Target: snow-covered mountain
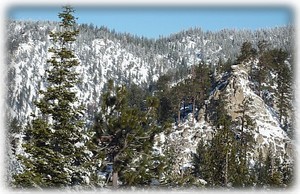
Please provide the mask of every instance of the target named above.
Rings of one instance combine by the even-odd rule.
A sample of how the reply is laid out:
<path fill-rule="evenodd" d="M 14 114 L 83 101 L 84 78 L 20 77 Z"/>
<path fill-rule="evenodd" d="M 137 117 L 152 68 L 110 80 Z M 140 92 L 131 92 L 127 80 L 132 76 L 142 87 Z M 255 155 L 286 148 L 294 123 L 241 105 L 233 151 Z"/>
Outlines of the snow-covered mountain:
<path fill-rule="evenodd" d="M 151 82 L 157 80 L 158 76 L 170 71 L 186 68 L 202 60 L 215 64 L 221 59 L 225 61 L 229 59 L 233 60 L 239 52 L 240 47 L 244 41 L 250 41 L 256 43 L 260 40 L 268 40 L 271 46 L 287 49 L 291 48 L 293 43 L 292 38 L 294 28 L 292 26 L 256 31 L 253 32 L 244 30 L 224 30 L 217 32 L 204 32 L 200 29 L 192 29 L 175 34 L 169 37 L 157 39 L 157 40 L 135 37 L 128 34 L 119 34 L 103 27 L 99 28 L 89 25 L 78 25 L 80 33 L 75 46 L 74 50 L 81 64 L 77 70 L 81 77 L 81 84 L 78 85 L 78 95 L 82 103 L 86 105 L 86 109 L 89 114 L 95 111 L 99 104 L 101 93 L 108 79 L 112 79 L 119 83 L 135 83 L 146 87 Z M 59 29 L 58 23 L 48 22 L 31 22 L 9 21 L 7 25 L 7 33 L 8 37 L 7 44 L 7 57 L 8 75 L 7 84 L 8 88 L 7 99 L 7 114 L 11 117 L 15 117 L 20 121 L 28 120 L 30 113 L 36 110 L 32 102 L 38 98 L 38 90 L 45 88 L 43 77 L 47 64 L 48 54 L 47 50 L 51 45 L 48 34 L 50 31 Z"/>
<path fill-rule="evenodd" d="M 106 88 L 106 84 L 109 79 L 113 79 L 118 84 L 127 84 L 134 83 L 146 88 L 163 74 L 178 71 L 186 71 L 193 65 L 202 61 L 213 66 L 220 61 L 234 61 L 238 55 L 243 42 L 248 41 L 255 45 L 262 40 L 267 40 L 271 48 L 281 48 L 292 53 L 294 28 L 291 26 L 254 31 L 240 30 L 224 30 L 217 32 L 204 32 L 200 29 L 191 29 L 166 37 L 155 40 L 141 37 L 135 37 L 129 34 L 120 34 L 103 27 L 99 28 L 91 25 L 78 25 L 80 33 L 75 44 L 74 51 L 81 64 L 76 70 L 80 75 L 81 83 L 77 85 L 77 92 L 80 102 L 86 107 L 86 124 L 92 124 L 93 114 L 99 110 L 102 91 Z M 173 124 L 172 128 L 165 132 L 159 134 L 156 138 L 155 147 L 159 153 L 164 154 L 167 148 L 173 147 L 176 154 L 174 171 L 179 171 L 183 168 L 191 166 L 192 154 L 196 152 L 197 145 L 200 139 L 211 140 L 217 130 L 209 117 L 213 101 L 222 98 L 228 102 L 226 109 L 235 122 L 240 122 L 240 110 L 243 103 L 249 99 L 249 109 L 244 113 L 255 121 L 252 127 L 245 126 L 245 130 L 254 138 L 255 144 L 254 152 L 248 154 L 254 162 L 259 156 L 260 150 L 265 156 L 270 148 L 278 159 L 285 155 L 293 159 L 293 142 L 280 125 L 276 111 L 263 100 L 252 88 L 253 82 L 249 80 L 249 65 L 244 63 L 231 66 L 232 72 L 221 74 L 204 105 L 199 111 L 197 121 L 190 115 L 186 121 L 177 125 Z M 46 88 L 44 74 L 47 67 L 47 60 L 50 56 L 47 51 L 51 44 L 48 33 L 59 28 L 58 23 L 48 22 L 31 22 L 9 21 L 7 25 L 7 67 L 8 71 L 7 78 L 7 115 L 9 119 L 16 118 L 16 120 L 25 125 L 30 118 L 31 113 L 37 111 L 33 102 L 39 98 L 38 90 Z M 181 77 L 171 83 L 170 87 L 174 86 L 185 78 Z M 21 134 L 12 134 L 19 136 L 15 138 L 22 140 Z M 235 134 L 239 135 L 240 130 L 236 128 Z"/>

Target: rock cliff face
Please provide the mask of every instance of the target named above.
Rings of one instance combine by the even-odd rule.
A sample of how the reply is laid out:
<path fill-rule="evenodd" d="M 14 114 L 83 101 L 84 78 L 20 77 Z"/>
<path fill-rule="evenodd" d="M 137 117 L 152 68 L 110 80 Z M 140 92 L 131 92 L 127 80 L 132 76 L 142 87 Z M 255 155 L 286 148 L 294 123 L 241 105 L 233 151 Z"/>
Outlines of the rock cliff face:
<path fill-rule="evenodd" d="M 206 104 L 199 112 L 198 121 L 194 121 L 191 114 L 189 119 L 185 122 L 173 127 L 171 133 L 167 135 L 160 135 L 156 140 L 165 146 L 162 150 L 168 147 L 176 147 L 178 169 L 191 166 L 192 154 L 196 152 L 197 144 L 201 138 L 207 140 L 211 140 L 216 131 L 210 119 L 207 115 L 211 113 L 208 107 L 212 105 L 212 101 L 221 98 L 227 102 L 226 112 L 231 116 L 233 121 L 240 122 L 242 114 L 243 114 L 249 116 L 253 121 L 253 126 L 249 126 L 245 125 L 244 130 L 248 132 L 254 138 L 255 144 L 254 152 L 249 154 L 252 160 L 257 161 L 260 150 L 265 158 L 269 149 L 276 157 L 281 158 L 286 154 L 291 160 L 293 157 L 293 143 L 286 133 L 281 127 L 273 109 L 267 105 L 265 103 L 250 87 L 251 82 L 249 81 L 248 76 L 249 69 L 247 69 L 247 64 L 241 64 L 237 65 L 233 65 L 231 73 L 223 76 L 217 83 L 218 83 L 214 90 L 211 93 L 208 100 L 206 100 Z M 242 113 L 242 109 L 246 110 Z"/>
<path fill-rule="evenodd" d="M 274 110 L 270 106 L 266 105 L 262 98 L 257 95 L 250 87 L 251 82 L 249 81 L 248 77 L 249 68 L 247 68 L 247 64 L 240 64 L 232 66 L 232 72 L 228 79 L 226 87 L 219 91 L 215 91 L 213 96 L 217 93 L 223 93 L 228 103 L 227 108 L 228 113 L 232 118 L 234 120 L 238 120 L 241 116 L 242 112 L 241 108 L 247 101 L 247 109 L 244 114 L 248 115 L 254 121 L 254 125 L 252 129 L 246 128 L 253 136 L 256 142 L 256 151 L 254 154 L 254 158 L 258 157 L 258 153 L 260 149 L 265 157 L 269 147 L 275 155 L 279 157 L 286 153 L 288 156 L 292 157 L 292 144 L 290 139 L 284 130 L 281 128 L 278 120 Z"/>

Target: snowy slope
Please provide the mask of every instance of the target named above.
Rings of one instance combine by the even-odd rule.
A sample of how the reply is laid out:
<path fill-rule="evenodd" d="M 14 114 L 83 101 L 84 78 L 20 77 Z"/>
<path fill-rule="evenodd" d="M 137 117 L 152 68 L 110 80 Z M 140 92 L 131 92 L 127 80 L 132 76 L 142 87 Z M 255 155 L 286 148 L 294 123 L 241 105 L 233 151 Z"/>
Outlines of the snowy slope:
<path fill-rule="evenodd" d="M 75 45 L 75 52 L 81 64 L 76 70 L 80 75 L 81 84 L 77 86 L 78 97 L 82 102 L 87 104 L 87 109 L 94 109 L 99 103 L 101 92 L 108 79 L 112 79 L 117 81 L 117 83 L 126 83 L 130 81 L 139 84 L 146 83 L 148 74 L 149 66 L 143 60 L 124 49 L 119 42 L 114 42 L 108 39 L 96 38 L 89 44 L 80 44 L 77 48 Z M 8 105 L 9 114 L 13 117 L 17 117 L 21 121 L 28 119 L 30 114 L 36 109 L 32 102 L 38 99 L 38 90 L 45 88 L 45 81 L 43 78 L 49 56 L 47 51 L 51 44 L 48 35 L 38 40 L 34 40 L 32 29 L 24 32 L 25 24 L 21 23 L 11 27 L 15 34 L 21 33 L 26 39 L 25 43 L 20 43 L 12 52 L 9 59 L 9 75 L 13 78 L 9 78 Z"/>
<path fill-rule="evenodd" d="M 75 70 L 80 74 L 81 82 L 78 86 L 78 95 L 82 103 L 86 105 L 87 112 L 87 116 L 91 118 L 91 113 L 98 109 L 101 93 L 108 79 L 113 79 L 119 84 L 123 84 L 134 83 L 145 86 L 155 80 L 161 75 L 169 71 L 174 71 L 181 68 L 186 68 L 202 60 L 206 60 L 208 62 L 217 63 L 220 57 L 224 59 L 232 58 L 238 54 L 242 42 L 250 40 L 254 43 L 262 39 L 267 39 L 271 37 L 272 45 L 289 48 L 292 43 L 292 27 L 275 28 L 268 30 L 262 30 L 257 32 L 224 30 L 216 33 L 208 32 L 204 32 L 200 29 L 192 29 L 178 33 L 168 37 L 155 40 L 136 37 L 126 34 L 120 34 L 110 31 L 104 27 L 98 28 L 84 24 L 79 26 L 80 33 L 75 44 L 74 51 L 82 65 Z M 47 50 L 51 45 L 48 34 L 53 30 L 57 30 L 58 23 L 52 22 L 31 22 L 9 21 L 7 26 L 8 42 L 7 40 L 8 55 L 7 59 L 8 71 L 8 75 L 7 114 L 11 117 L 15 117 L 21 121 L 26 121 L 31 113 L 35 111 L 35 107 L 32 102 L 38 98 L 38 90 L 45 88 L 43 77 L 47 65 L 46 60 L 49 58 Z M 183 59 L 185 60 L 184 67 L 181 66 Z"/>

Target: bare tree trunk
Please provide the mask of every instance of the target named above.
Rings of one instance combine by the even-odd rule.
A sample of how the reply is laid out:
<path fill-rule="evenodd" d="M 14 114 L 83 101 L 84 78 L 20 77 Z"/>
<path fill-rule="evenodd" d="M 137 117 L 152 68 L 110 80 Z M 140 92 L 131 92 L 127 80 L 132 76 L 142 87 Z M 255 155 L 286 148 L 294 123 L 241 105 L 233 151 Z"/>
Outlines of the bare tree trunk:
<path fill-rule="evenodd" d="M 179 102 L 178 110 L 178 114 L 177 123 L 179 124 L 181 122 L 180 118 L 180 114 L 181 102 Z"/>
<path fill-rule="evenodd" d="M 116 189 L 118 186 L 118 182 L 117 184 L 118 180 L 118 172 L 114 171 L 112 175 L 112 179 L 113 187 L 114 188 Z"/>
<path fill-rule="evenodd" d="M 226 152 L 226 158 L 225 171 L 225 187 L 227 187 L 228 183 L 228 152 Z"/>
<path fill-rule="evenodd" d="M 272 154 L 271 155 L 271 177 L 275 176 L 274 175 L 274 158 Z M 271 153 L 273 153 L 272 151 Z"/>
<path fill-rule="evenodd" d="M 116 167 L 117 155 L 119 154 L 114 153 L 113 162 L 113 166 L 112 179 L 113 189 L 117 189 L 118 185 L 118 171 L 116 171 Z"/>
<path fill-rule="evenodd" d="M 194 95 L 193 104 L 193 112 L 192 110 L 193 118 L 192 116 L 193 119 L 193 123 L 195 120 L 195 101 L 196 97 Z"/>

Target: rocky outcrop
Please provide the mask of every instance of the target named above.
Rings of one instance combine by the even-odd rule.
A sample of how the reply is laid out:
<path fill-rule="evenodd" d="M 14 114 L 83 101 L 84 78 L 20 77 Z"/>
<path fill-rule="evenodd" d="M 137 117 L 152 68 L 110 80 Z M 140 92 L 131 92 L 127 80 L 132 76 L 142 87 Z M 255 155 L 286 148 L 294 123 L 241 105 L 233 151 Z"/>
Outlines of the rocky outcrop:
<path fill-rule="evenodd" d="M 248 75 L 250 64 L 240 64 L 236 65 L 233 65 L 231 74 L 226 81 L 226 87 L 216 87 L 210 99 L 217 99 L 221 96 L 224 97 L 227 102 L 227 106 L 226 108 L 228 113 L 232 118 L 234 120 L 238 120 L 242 115 L 242 109 L 247 106 L 245 114 L 251 117 L 254 122 L 254 126 L 250 128 L 246 128 L 253 136 L 255 140 L 256 144 L 256 150 L 262 150 L 264 156 L 266 155 L 269 149 L 277 156 L 280 157 L 284 154 L 286 154 L 290 157 L 293 157 L 293 152 L 292 154 L 293 147 L 292 143 L 290 139 L 287 135 L 285 131 L 281 128 L 277 118 L 274 110 L 270 107 L 265 104 L 262 98 L 257 95 L 250 87 L 249 75 Z M 258 151 L 252 154 L 254 158 L 258 158 Z M 247 104 L 245 103 L 247 100 Z"/>
<path fill-rule="evenodd" d="M 250 87 L 250 82 L 248 79 L 248 71 L 247 64 L 240 64 L 238 65 L 233 65 L 231 74 L 225 75 L 220 80 L 203 107 L 199 111 L 198 118 L 198 122 L 196 122 L 191 118 L 186 121 L 186 123 L 182 123 L 178 126 L 173 126 L 171 133 L 164 138 L 164 146 L 171 147 L 176 147 L 176 152 L 178 158 L 177 169 L 189 165 L 192 159 L 192 153 L 196 151 L 197 145 L 200 139 L 209 140 L 213 138 L 216 129 L 212 126 L 211 122 L 207 116 L 210 112 L 210 106 L 213 106 L 213 100 L 217 100 L 222 96 L 227 102 L 227 111 L 233 120 L 240 121 L 242 116 L 241 109 L 247 106 L 245 114 L 252 118 L 254 125 L 252 126 L 245 126 L 245 128 L 253 137 L 255 141 L 255 145 L 254 152 L 248 154 L 255 162 L 259 156 L 259 152 L 262 152 L 264 158 L 270 150 L 275 156 L 280 158 L 286 154 L 288 157 L 293 158 L 294 152 L 293 154 L 294 147 L 291 140 L 283 129 L 281 129 L 278 121 L 276 115 L 273 110 L 264 103 L 263 99 L 258 96 Z"/>

